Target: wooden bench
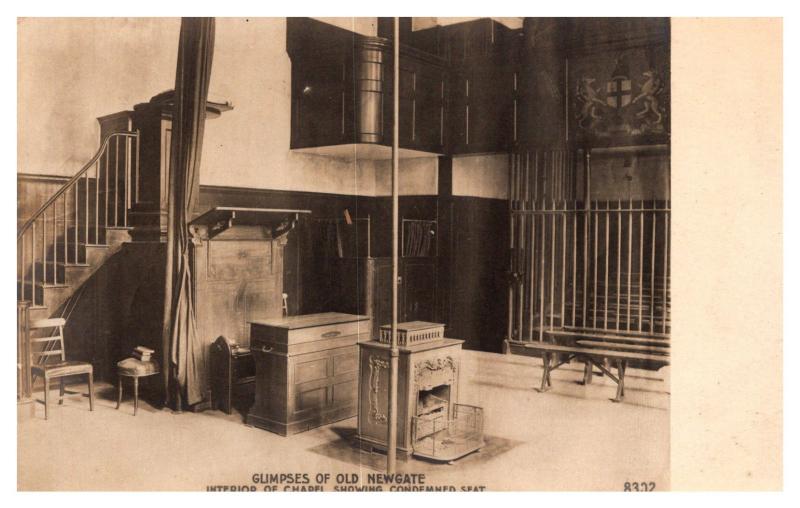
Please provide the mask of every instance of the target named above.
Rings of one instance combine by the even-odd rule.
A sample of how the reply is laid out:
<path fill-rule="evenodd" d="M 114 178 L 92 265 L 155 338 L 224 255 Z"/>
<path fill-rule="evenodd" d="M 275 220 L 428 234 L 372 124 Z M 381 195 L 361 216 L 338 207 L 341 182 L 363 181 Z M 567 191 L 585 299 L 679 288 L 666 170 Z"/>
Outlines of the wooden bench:
<path fill-rule="evenodd" d="M 591 383 L 592 366 L 596 367 L 617 384 L 617 391 L 613 401 L 620 402 L 624 396 L 624 384 L 625 372 L 629 362 L 636 362 L 648 365 L 651 369 L 656 370 L 669 364 L 668 349 L 657 354 L 638 351 L 639 346 L 634 345 L 637 349 L 626 348 L 625 344 L 586 340 L 593 345 L 587 347 L 583 345 L 563 345 L 538 342 L 516 343 L 517 347 L 521 345 L 526 353 L 542 356 L 544 366 L 540 390 L 542 392 L 546 391 L 552 386 L 550 373 L 559 367 L 570 362 L 574 359 L 585 363 L 584 378 L 584 384 Z M 616 377 L 606 366 L 606 362 L 613 363 L 618 367 Z M 561 358 L 555 365 L 550 365 L 560 354 Z M 597 347 L 601 344 L 613 346 L 611 347 Z"/>
<path fill-rule="evenodd" d="M 665 347 L 669 348 L 669 336 L 664 334 L 628 331 L 611 331 L 595 330 L 575 328 L 564 328 L 553 330 L 545 330 L 544 334 L 555 343 L 568 343 L 575 342 L 579 340 L 586 340 L 611 343 L 630 344 L 646 346 Z"/>

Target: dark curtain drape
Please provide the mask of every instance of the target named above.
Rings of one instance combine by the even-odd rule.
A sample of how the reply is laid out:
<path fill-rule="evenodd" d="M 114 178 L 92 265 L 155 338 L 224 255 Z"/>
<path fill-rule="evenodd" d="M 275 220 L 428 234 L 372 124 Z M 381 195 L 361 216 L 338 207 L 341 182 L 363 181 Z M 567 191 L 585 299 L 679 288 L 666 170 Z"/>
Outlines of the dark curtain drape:
<path fill-rule="evenodd" d="M 194 291 L 190 259 L 190 238 L 188 226 L 199 195 L 199 176 L 206 110 L 214 44 L 215 23 L 213 18 L 183 18 L 181 24 L 173 109 L 169 187 L 167 262 L 165 298 L 164 348 L 165 353 L 164 378 L 167 405 L 180 409 L 184 404 L 191 405 L 202 401 L 205 382 L 204 361 L 204 345 L 200 344 L 196 329 Z"/>

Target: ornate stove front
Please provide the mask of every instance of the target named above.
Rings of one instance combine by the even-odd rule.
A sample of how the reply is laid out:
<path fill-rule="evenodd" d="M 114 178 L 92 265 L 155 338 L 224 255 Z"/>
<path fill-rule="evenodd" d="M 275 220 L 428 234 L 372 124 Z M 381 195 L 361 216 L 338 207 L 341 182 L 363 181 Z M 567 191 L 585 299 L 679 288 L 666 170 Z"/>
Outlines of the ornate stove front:
<path fill-rule="evenodd" d="M 407 456 L 414 452 L 414 437 L 420 440 L 419 421 L 430 422 L 430 430 L 440 431 L 450 421 L 455 413 L 458 399 L 461 348 L 463 340 L 438 338 L 429 342 L 400 347 L 398 379 L 398 423 L 397 440 L 398 456 Z M 359 343 L 360 369 L 359 388 L 358 441 L 364 449 L 386 450 L 388 422 L 388 397 L 390 350 L 389 345 L 374 341 Z"/>

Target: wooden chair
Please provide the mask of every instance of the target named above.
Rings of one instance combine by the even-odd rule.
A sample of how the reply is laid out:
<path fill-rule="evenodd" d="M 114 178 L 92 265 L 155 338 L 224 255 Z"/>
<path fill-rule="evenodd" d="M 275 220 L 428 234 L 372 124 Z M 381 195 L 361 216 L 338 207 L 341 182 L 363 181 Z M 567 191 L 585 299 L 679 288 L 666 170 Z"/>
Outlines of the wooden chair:
<path fill-rule="evenodd" d="M 60 379 L 60 393 L 59 404 L 63 404 L 63 398 L 65 390 L 64 378 L 69 376 L 87 374 L 88 378 L 88 383 L 90 411 L 93 411 L 93 368 L 90 363 L 75 361 L 67 361 L 65 357 L 63 330 L 66 321 L 62 318 L 53 318 L 35 321 L 30 327 L 31 331 L 38 330 L 57 329 L 57 334 L 44 337 L 30 337 L 31 347 L 31 371 L 34 376 L 41 376 L 44 381 L 44 391 L 45 421 L 48 417 L 48 403 L 51 379 Z M 47 362 L 51 356 L 59 356 L 60 362 Z M 37 343 L 43 344 L 39 349 L 33 346 Z"/>

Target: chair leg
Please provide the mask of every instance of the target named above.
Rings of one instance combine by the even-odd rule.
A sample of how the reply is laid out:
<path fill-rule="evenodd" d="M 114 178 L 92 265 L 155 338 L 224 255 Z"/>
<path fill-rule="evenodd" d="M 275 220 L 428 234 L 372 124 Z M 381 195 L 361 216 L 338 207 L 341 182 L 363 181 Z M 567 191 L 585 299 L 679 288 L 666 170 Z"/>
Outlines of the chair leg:
<path fill-rule="evenodd" d="M 49 388 L 49 379 L 45 374 L 44 381 L 44 396 L 45 416 L 45 420 L 49 419 L 48 418 L 48 404 L 49 394 L 48 396 Z"/>
<path fill-rule="evenodd" d="M 118 395 L 116 409 L 118 410 L 120 407 L 122 399 L 122 389 L 123 391 L 122 384 L 122 375 L 118 376 Z"/>
<path fill-rule="evenodd" d="M 136 415 L 138 407 L 138 377 L 135 376 L 133 379 L 134 379 L 134 416 Z"/>
<path fill-rule="evenodd" d="M 93 373 L 89 371 L 88 376 L 88 385 L 89 393 L 90 411 L 93 411 L 94 401 L 93 378 Z"/>
<path fill-rule="evenodd" d="M 63 400 L 65 391 L 65 387 L 64 378 L 59 378 L 60 384 L 60 390 L 59 401 L 59 405 L 63 405 Z"/>

